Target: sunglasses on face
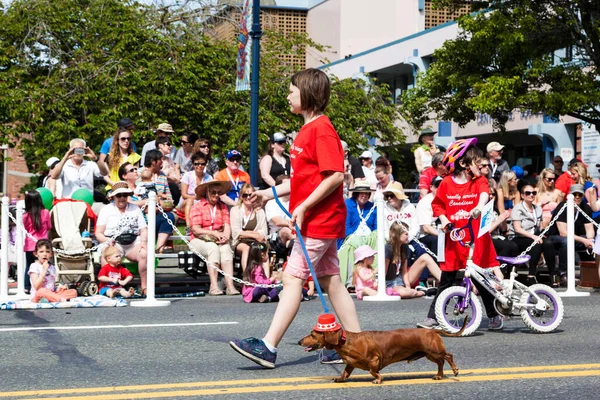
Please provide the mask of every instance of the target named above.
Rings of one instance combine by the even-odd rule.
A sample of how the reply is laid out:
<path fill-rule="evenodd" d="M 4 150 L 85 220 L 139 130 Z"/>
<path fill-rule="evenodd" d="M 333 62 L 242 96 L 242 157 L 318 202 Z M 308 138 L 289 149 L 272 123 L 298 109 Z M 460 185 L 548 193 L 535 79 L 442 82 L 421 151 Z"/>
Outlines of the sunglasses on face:
<path fill-rule="evenodd" d="M 245 194 L 241 194 L 241 198 L 244 199 L 246 199 L 250 197 L 250 193 L 243 193 Z"/>
<path fill-rule="evenodd" d="M 167 142 L 163 144 L 167 146 L 172 146 L 172 143 L 171 142 Z"/>
<path fill-rule="evenodd" d="M 200 145 L 197 147 L 202 148 L 207 148 L 210 146 L 205 144 L 204 145 Z"/>
<path fill-rule="evenodd" d="M 573 194 L 575 198 L 582 198 L 584 195 L 581 193 L 575 193 Z"/>
<path fill-rule="evenodd" d="M 124 193 L 120 193 L 118 194 L 117 194 L 113 197 L 120 198 L 126 198 L 130 195 Z"/>
<path fill-rule="evenodd" d="M 553 163 L 562 164 L 564 163 L 564 161 L 558 160 L 554 160 Z"/>
<path fill-rule="evenodd" d="M 122 137 L 118 139 L 121 141 L 131 141 L 131 137 Z"/>
<path fill-rule="evenodd" d="M 138 169 L 137 168 L 133 168 L 127 171 L 126 172 L 126 173 L 137 172 Z"/>
<path fill-rule="evenodd" d="M 194 162 L 193 165 L 197 167 L 198 166 L 206 166 L 206 162 Z"/>
<path fill-rule="evenodd" d="M 537 191 L 533 190 L 535 191 L 524 191 L 524 193 L 526 196 L 535 195 L 533 196 L 537 195 Z"/>
<path fill-rule="evenodd" d="M 554 176 L 553 178 L 543 178 L 547 181 L 552 182 L 556 181 L 555 180 Z"/>
<path fill-rule="evenodd" d="M 277 141 L 273 142 L 281 145 L 287 144 L 286 143 L 286 141 L 284 140 L 282 141 Z"/>
<path fill-rule="evenodd" d="M 233 158 L 229 160 L 230 162 L 239 163 L 241 162 L 241 159 L 237 158 Z"/>
<path fill-rule="evenodd" d="M 181 140 L 180 144 L 182 145 L 189 144 L 190 144 L 190 142 Z"/>
<path fill-rule="evenodd" d="M 395 195 L 392 193 L 386 193 L 388 194 L 384 194 L 384 198 L 385 200 L 389 200 L 395 198 Z"/>
<path fill-rule="evenodd" d="M 481 169 L 485 168 L 489 168 L 490 166 L 490 164 L 488 163 L 482 163 L 477 166 Z"/>

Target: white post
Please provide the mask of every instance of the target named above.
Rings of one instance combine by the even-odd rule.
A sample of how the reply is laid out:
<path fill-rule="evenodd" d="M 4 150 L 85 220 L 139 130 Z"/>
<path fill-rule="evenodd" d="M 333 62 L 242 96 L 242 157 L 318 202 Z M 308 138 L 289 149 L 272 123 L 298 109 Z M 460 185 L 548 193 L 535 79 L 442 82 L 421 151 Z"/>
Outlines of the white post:
<path fill-rule="evenodd" d="M 8 257 L 10 228 L 9 225 L 9 197 L 3 196 L 1 204 L 1 248 L 0 271 L 0 303 L 5 303 L 9 301 L 8 290 Z"/>
<path fill-rule="evenodd" d="M 567 291 L 558 293 L 562 297 L 578 297 L 589 296 L 590 292 L 578 292 L 575 288 L 575 250 L 574 229 L 575 225 L 574 212 L 574 197 L 572 193 L 567 196 L 567 275 Z"/>
<path fill-rule="evenodd" d="M 156 211 L 156 192 L 150 191 L 149 195 L 147 221 L 148 219 L 147 252 L 147 288 L 146 298 L 142 301 L 132 301 L 130 305 L 136 307 L 153 307 L 166 306 L 170 305 L 170 301 L 158 301 L 155 297 L 155 261 Z"/>
<path fill-rule="evenodd" d="M 17 201 L 16 210 L 17 229 L 16 238 L 17 271 L 17 292 L 14 298 L 23 299 L 27 299 L 31 297 L 25 293 L 25 280 L 30 278 L 24 275 L 25 271 L 26 263 L 24 248 L 24 241 L 25 237 L 22 227 L 23 216 L 25 212 L 25 201 L 23 200 Z"/>
<path fill-rule="evenodd" d="M 376 204 L 377 220 L 377 241 L 378 263 L 378 294 L 374 296 L 364 296 L 363 301 L 400 301 L 400 296 L 390 296 L 386 294 L 385 267 L 385 243 L 384 230 L 385 226 L 384 217 L 384 205 L 385 203 L 382 191 L 377 191 L 374 196 L 375 206 Z"/>

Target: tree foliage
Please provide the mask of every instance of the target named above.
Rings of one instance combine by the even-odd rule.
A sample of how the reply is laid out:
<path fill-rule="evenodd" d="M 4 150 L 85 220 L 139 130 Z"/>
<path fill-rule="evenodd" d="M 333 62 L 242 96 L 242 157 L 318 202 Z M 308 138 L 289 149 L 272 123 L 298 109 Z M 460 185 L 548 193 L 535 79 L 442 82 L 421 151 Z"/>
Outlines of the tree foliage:
<path fill-rule="evenodd" d="M 475 118 L 476 113 L 488 113 L 495 119 L 496 127 L 502 128 L 513 109 L 528 109 L 535 113 L 544 112 L 549 115 L 570 115 L 600 126 L 600 85 L 597 68 L 600 62 L 600 9 L 597 2 L 585 0 L 508 0 L 490 2 L 486 11 L 464 16 L 459 19 L 460 33 L 456 39 L 447 41 L 442 47 L 434 52 L 434 61 L 428 71 L 419 77 L 415 88 L 406 92 L 403 98 L 402 114 L 414 125 L 424 124 L 432 112 L 439 120 L 452 120 L 463 126 Z M 438 5 L 452 7 L 456 0 L 437 0 Z"/>
<path fill-rule="evenodd" d="M 49 155 L 63 155 L 71 138 L 82 137 L 95 149 L 116 130 L 116 120 L 127 115 L 136 123 L 135 139 L 140 143 L 152 137 L 152 131 L 159 123 L 169 121 L 178 133 L 192 131 L 212 140 L 218 153 L 236 147 L 247 155 L 249 146 L 250 92 L 234 92 L 236 41 L 217 42 L 206 37 L 207 26 L 201 15 L 201 2 L 185 2 L 185 7 L 154 7 L 132 1 L 110 0 L 12 0 L 0 15 L 0 127 L 0 141 L 20 147 L 31 170 L 35 170 Z M 394 126 L 398 110 L 388 102 L 389 94 L 385 87 L 367 87 L 363 83 L 350 80 L 339 80 L 333 77 L 331 105 L 328 112 L 344 139 L 354 146 L 367 144 L 363 133 L 394 143 L 402 140 L 401 132 Z M 261 54 L 261 73 L 259 123 L 260 143 L 265 146 L 269 135 L 277 131 L 293 132 L 300 128 L 302 120 L 290 113 L 286 98 L 293 67 L 281 61 L 279 54 L 305 51 L 306 46 L 319 47 L 304 35 L 283 35 L 276 32 L 265 32 Z"/>

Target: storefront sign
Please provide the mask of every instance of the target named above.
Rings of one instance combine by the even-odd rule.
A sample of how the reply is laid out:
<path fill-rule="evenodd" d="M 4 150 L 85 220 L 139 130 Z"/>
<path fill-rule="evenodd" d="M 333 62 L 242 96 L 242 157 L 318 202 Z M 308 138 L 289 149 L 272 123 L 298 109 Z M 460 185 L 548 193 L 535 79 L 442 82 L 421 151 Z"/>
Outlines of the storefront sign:
<path fill-rule="evenodd" d="M 581 154 L 583 162 L 588 165 L 588 174 L 595 179 L 600 177 L 596 164 L 600 164 L 600 133 L 596 130 L 595 125 L 589 125 L 585 123 L 582 123 L 581 140 L 581 147 L 582 151 Z"/>

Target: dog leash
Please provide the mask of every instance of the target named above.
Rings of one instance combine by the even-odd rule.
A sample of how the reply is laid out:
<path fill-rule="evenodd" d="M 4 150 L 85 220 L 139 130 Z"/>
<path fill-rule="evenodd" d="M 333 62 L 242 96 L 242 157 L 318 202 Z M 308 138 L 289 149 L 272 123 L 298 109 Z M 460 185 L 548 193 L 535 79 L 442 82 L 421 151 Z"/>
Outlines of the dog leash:
<path fill-rule="evenodd" d="M 297 224 L 294 224 L 295 230 L 304 255 L 306 260 L 318 294 L 323 307 L 326 314 L 330 312 L 328 308 L 315 272 L 312 263 L 310 259 L 303 239 L 299 228 Z M 284 212 L 290 219 L 292 216 L 289 212 L 283 205 L 280 201 L 277 195 L 276 190 L 273 185 L 271 188 L 274 195 L 274 199 L 276 203 Z"/>

